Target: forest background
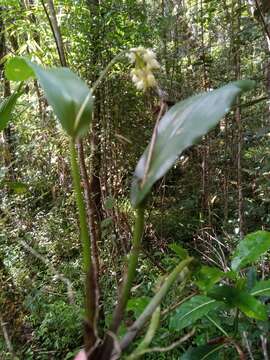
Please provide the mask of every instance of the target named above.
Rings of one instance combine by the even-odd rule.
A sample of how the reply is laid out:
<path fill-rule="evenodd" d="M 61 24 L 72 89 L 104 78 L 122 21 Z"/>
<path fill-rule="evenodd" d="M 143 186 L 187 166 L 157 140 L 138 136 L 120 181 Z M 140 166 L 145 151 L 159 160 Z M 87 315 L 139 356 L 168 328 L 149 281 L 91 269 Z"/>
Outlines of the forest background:
<path fill-rule="evenodd" d="M 156 73 L 159 83 L 165 93 L 168 106 L 193 94 L 218 87 L 233 80 L 247 78 L 256 80 L 256 89 L 242 98 L 220 124 L 194 146 L 184 152 L 169 173 L 156 186 L 148 213 L 136 286 L 132 291 L 138 301 L 129 304 L 131 312 L 141 311 L 151 286 L 174 264 L 172 244 L 179 244 L 205 263 L 227 271 L 230 257 L 238 241 L 250 232 L 270 227 L 269 207 L 270 201 L 269 179 L 270 169 L 269 153 L 270 39 L 270 5 L 268 1 L 219 0 L 107 1 L 90 0 L 84 1 L 54 0 L 54 6 L 58 25 L 62 35 L 65 63 L 91 86 L 102 70 L 120 51 L 141 45 L 155 50 L 162 69 Z M 4 360 L 16 355 L 28 359 L 71 359 L 82 343 L 82 326 L 79 320 L 82 316 L 83 292 L 81 288 L 81 266 L 77 219 L 69 169 L 68 144 L 38 84 L 35 80 L 27 86 L 27 91 L 20 99 L 11 123 L 1 134 L 0 175 L 1 186 L 0 231 L 0 283 L 1 327 L 4 335 L 0 340 L 0 350 Z M 87 168 L 91 170 L 91 188 L 93 195 L 93 205 L 99 226 L 100 269 L 105 302 L 105 322 L 111 311 L 117 286 L 121 280 L 120 261 L 129 251 L 133 214 L 129 199 L 131 177 L 138 160 L 150 138 L 159 109 L 159 99 L 151 91 L 143 93 L 136 89 L 130 78 L 130 65 L 128 59 L 114 66 L 98 90 L 91 132 L 84 142 Z M 9 96 L 14 86 L 4 77 L 4 63 L 14 55 L 27 56 L 46 66 L 59 66 L 63 63 L 51 27 L 51 1 L 17 0 L 2 0 L 0 4 L 0 54 L 1 98 Z M 255 340 L 249 337 L 250 345 L 258 359 L 267 351 L 267 329 Z M 266 278 L 270 270 L 266 257 L 259 264 L 259 275 Z M 164 344 L 167 330 L 165 325 L 158 336 L 157 344 Z M 199 346 L 208 326 L 204 325 L 194 341 Z M 70 286 L 75 305 L 70 303 L 66 283 Z M 149 357 L 163 359 L 163 354 Z M 5 333 L 11 340 L 7 344 Z"/>

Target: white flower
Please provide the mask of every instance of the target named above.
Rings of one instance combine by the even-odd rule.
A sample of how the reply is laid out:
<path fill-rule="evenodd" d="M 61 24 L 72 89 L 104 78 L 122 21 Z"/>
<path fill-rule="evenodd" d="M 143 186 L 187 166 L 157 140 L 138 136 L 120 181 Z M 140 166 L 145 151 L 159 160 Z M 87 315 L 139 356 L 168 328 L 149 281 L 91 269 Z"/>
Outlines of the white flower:
<path fill-rule="evenodd" d="M 156 57 L 155 53 L 150 49 L 145 49 L 145 50 L 142 56 L 144 60 L 146 63 L 152 60 L 153 59 L 157 58 Z"/>
<path fill-rule="evenodd" d="M 160 65 L 156 59 L 156 54 L 150 49 L 146 49 L 141 46 L 136 48 L 131 48 L 127 56 L 132 64 L 135 63 L 135 68 L 131 70 L 131 77 L 133 82 L 138 90 L 142 90 L 144 91 L 152 87 L 156 86 L 157 84 L 156 80 L 152 71 L 160 68 Z"/>
<path fill-rule="evenodd" d="M 161 68 L 160 67 L 160 65 L 157 60 L 153 58 L 152 60 L 151 58 L 151 60 L 147 62 L 147 67 L 152 70 L 157 69 Z"/>
<path fill-rule="evenodd" d="M 135 63 L 136 59 L 136 57 L 135 52 L 129 52 L 127 55 L 127 56 L 129 59 L 131 63 Z"/>
<path fill-rule="evenodd" d="M 135 84 L 138 90 L 145 90 L 146 89 L 145 84 L 146 83 L 142 80 L 140 80 L 135 83 Z"/>
<path fill-rule="evenodd" d="M 147 76 L 146 80 L 147 80 L 148 87 L 154 87 L 156 84 L 156 80 L 153 74 L 152 73 L 148 73 Z"/>

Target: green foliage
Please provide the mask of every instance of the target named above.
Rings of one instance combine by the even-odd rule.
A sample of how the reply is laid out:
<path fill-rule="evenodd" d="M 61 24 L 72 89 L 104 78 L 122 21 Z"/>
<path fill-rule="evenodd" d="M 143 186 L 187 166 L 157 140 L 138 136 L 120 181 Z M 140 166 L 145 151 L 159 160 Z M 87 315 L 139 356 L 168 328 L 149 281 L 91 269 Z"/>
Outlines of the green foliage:
<path fill-rule="evenodd" d="M 22 182 L 8 181 L 4 182 L 2 182 L 2 184 L 6 184 L 8 187 L 10 189 L 16 193 L 18 194 L 22 194 L 26 192 L 28 188 L 26 184 Z"/>
<path fill-rule="evenodd" d="M 238 308 L 246 315 L 253 318 L 260 320 L 267 320 L 267 310 L 265 306 L 251 295 L 247 292 L 242 290 L 225 285 L 221 285 L 223 286 L 218 286 L 212 289 L 209 293 L 209 295 L 217 300 L 225 302 L 228 306 L 234 308 Z"/>
<path fill-rule="evenodd" d="M 139 298 L 135 298 L 129 299 L 127 306 L 127 310 L 130 311 L 132 311 L 134 314 L 135 318 L 138 318 L 141 314 L 147 305 L 148 305 L 150 298 L 146 297 L 141 297 Z"/>
<path fill-rule="evenodd" d="M 81 326 L 82 314 L 82 310 L 75 306 L 67 303 L 63 300 L 59 299 L 50 304 L 46 304 L 44 300 L 44 296 L 39 296 L 42 294 L 36 294 L 34 298 L 28 297 L 25 303 L 31 313 L 29 320 L 37 329 L 35 333 L 36 339 L 34 340 L 41 343 L 46 349 L 51 350 L 56 354 L 65 354 L 68 349 L 77 348 L 78 344 L 82 337 L 82 330 Z"/>
<path fill-rule="evenodd" d="M 5 98 L 0 104 L 0 131 L 4 130 L 4 129 L 11 118 L 12 112 L 13 111 L 16 104 L 17 100 L 21 95 L 22 94 L 21 90 L 22 84 L 20 84 L 9 97 Z"/>
<path fill-rule="evenodd" d="M 184 360 L 199 360 L 197 359 L 204 360 L 216 360 L 220 358 L 219 354 L 221 349 L 223 348 L 223 345 L 202 345 L 204 346 L 194 347 L 190 347 L 186 353 L 179 359 Z"/>
<path fill-rule="evenodd" d="M 258 231 L 253 233 L 246 236 L 244 240 L 241 241 L 237 247 L 232 260 L 232 270 L 238 270 L 245 266 L 254 262 L 258 260 L 270 247 L 270 233 L 266 231 Z"/>
<path fill-rule="evenodd" d="M 152 140 L 137 164 L 134 175 L 131 191 L 131 202 L 135 208 L 143 201 L 155 182 L 163 176 L 172 166 L 180 154 L 187 148 L 196 142 L 202 136 L 206 133 L 228 112 L 236 97 L 243 91 L 250 90 L 254 85 L 254 81 L 244 80 L 229 84 L 217 90 L 197 95 L 176 104 L 163 116 L 158 125 L 156 133 L 153 135 Z"/>
<path fill-rule="evenodd" d="M 255 286 L 250 290 L 251 295 L 256 296 L 270 296 L 270 280 L 264 280 L 257 282 Z"/>
<path fill-rule="evenodd" d="M 165 298 L 162 313 L 194 291 L 194 284 L 204 293 L 211 292 L 211 288 L 218 282 L 230 284 L 233 289 L 244 288 L 254 297 L 269 296 L 268 280 L 253 283 L 261 273 L 261 265 L 254 265 L 255 271 L 247 282 L 242 263 L 234 271 L 222 273 L 217 267 L 227 270 L 234 239 L 239 226 L 237 197 L 237 145 L 241 145 L 242 182 L 244 225 L 245 233 L 269 226 L 269 143 L 267 125 L 269 110 L 265 101 L 250 106 L 241 99 L 241 124 L 236 125 L 232 113 L 198 146 L 186 151 L 160 185 L 152 207 L 147 212 L 147 223 L 136 280 L 119 335 L 121 339 L 128 327 L 143 311 L 157 278 L 166 279 L 166 271 L 176 265 L 177 258 L 171 259 L 166 252 L 169 246 L 181 260 L 187 256 L 187 250 L 207 262 L 218 261 L 215 268 L 203 266 L 199 272 L 172 288 Z M 28 107 L 26 112 L 17 116 L 7 143 L 14 157 L 1 163 L 1 191 L 0 224 L 7 237 L 0 245 L 4 250 L 0 258 L 7 270 L 7 286 L 13 281 L 23 297 L 35 288 L 45 289 L 43 297 L 30 297 L 27 308 L 31 312 L 22 319 L 30 320 L 33 337 L 20 345 L 12 335 L 12 343 L 16 350 L 28 348 L 19 358 L 43 360 L 50 358 L 71 359 L 75 354 L 75 349 L 82 344 L 80 313 L 67 303 L 66 287 L 62 285 L 55 286 L 50 269 L 32 256 L 23 252 L 19 242 L 23 239 L 75 284 L 76 290 L 81 287 L 80 251 L 77 236 L 77 222 L 67 165 L 65 137 L 58 133 L 42 91 L 30 81 L 26 86 L 23 101 L 27 101 Z M 266 94 L 261 70 L 268 55 L 260 26 L 255 24 L 245 3 L 239 8 L 229 0 L 226 10 L 219 1 L 202 2 L 200 11 L 193 0 L 187 1 L 186 6 L 176 6 L 174 2 L 165 1 L 161 7 L 158 2 L 107 0 L 100 2 L 97 12 L 87 9 L 86 2 L 62 1 L 54 0 L 70 66 L 91 84 L 102 68 L 119 50 L 142 44 L 157 49 L 162 67 L 158 79 L 161 87 L 168 95 L 168 100 L 182 99 L 209 86 L 217 87 L 235 78 L 234 58 L 231 53 L 241 54 L 241 74 L 245 77 L 258 79 L 258 90 L 254 91 L 252 101 Z M 122 64 L 116 64 L 97 95 L 97 153 L 101 160 L 94 174 L 102 183 L 102 196 L 110 200 L 102 204 L 102 238 L 99 242 L 101 272 L 102 306 L 105 310 L 105 328 L 110 326 L 118 286 L 123 278 L 121 271 L 129 246 L 132 212 L 127 197 L 130 175 L 142 146 L 150 134 L 155 115 L 155 100 L 150 93 L 140 98 L 131 86 Z M 219 346 L 206 344 L 222 334 L 245 347 L 242 334 L 245 330 L 255 359 L 261 359 L 260 336 L 270 336 L 267 321 L 255 321 L 242 313 L 237 317 L 237 301 L 228 312 L 221 307 L 200 317 L 189 325 L 196 325 L 196 335 L 181 346 L 168 353 L 151 353 L 144 358 L 158 360 L 186 358 L 190 359 L 213 358 L 239 358 L 231 345 Z M 40 2 L 23 2 L 3 0 L 5 9 L 0 15 L 4 21 L 4 29 L 9 59 L 15 52 L 21 56 L 28 56 L 29 52 L 48 66 L 55 66 L 58 62 L 55 44 Z M 153 346 L 166 346 L 185 334 L 185 329 L 172 333 L 166 317 L 162 317 L 161 327 L 153 340 Z M 15 58 L 6 66 L 6 73 L 13 60 L 17 73 L 10 70 L 8 78 L 25 80 L 34 75 L 23 59 Z M 63 122 L 62 127 L 73 137 L 81 136 L 72 122 Z M 216 233 L 220 246 L 204 235 L 208 232 Z M 6 345 L 0 341 L 0 353 L 5 359 Z M 86 163 L 91 155 L 86 141 Z M 201 230 L 201 236 L 194 247 L 194 239 Z M 242 26 L 239 34 L 235 26 L 238 21 Z M 103 332 L 104 325 L 101 319 L 99 331 Z M 201 250 L 202 239 L 208 248 Z M 264 270 L 266 278 L 268 270 L 266 262 Z M 86 124 L 82 136 L 88 131 Z M 125 201 L 128 206 L 118 206 Z M 159 284 L 153 289 L 158 292 Z M 6 294 L 1 292 L 1 300 Z"/>
<path fill-rule="evenodd" d="M 169 247 L 172 251 L 174 251 L 177 256 L 181 259 L 186 259 L 184 258 L 188 257 L 188 253 L 186 249 L 185 249 L 181 246 L 179 244 L 173 243 L 174 244 L 170 244 Z"/>
<path fill-rule="evenodd" d="M 196 285 L 203 291 L 208 291 L 212 288 L 214 284 L 220 280 L 224 275 L 224 273 L 220 270 L 218 268 L 206 266 L 202 266 L 200 270 L 196 276 Z"/>
<path fill-rule="evenodd" d="M 174 313 L 170 318 L 170 329 L 173 330 L 178 331 L 184 328 L 193 324 L 198 320 L 207 315 L 210 311 L 218 309 L 222 304 L 222 303 L 203 295 L 199 295 L 193 297 L 180 306 Z"/>
<path fill-rule="evenodd" d="M 12 58 L 6 63 L 5 68 L 5 74 L 7 79 L 13 81 L 23 81 L 27 80 L 31 77 L 34 77 L 35 75 L 34 71 L 28 63 L 28 60 L 19 57 L 16 57 Z"/>
<path fill-rule="evenodd" d="M 16 58 L 9 61 L 6 70 L 6 75 L 10 80 L 21 81 L 23 73 L 25 80 L 34 74 L 37 78 L 44 91 L 48 101 L 58 118 L 64 130 L 74 139 L 84 136 L 88 132 L 92 114 L 93 100 L 91 92 L 85 83 L 75 74 L 67 68 L 60 68 L 44 69 L 38 65 L 26 59 L 20 58 Z"/>

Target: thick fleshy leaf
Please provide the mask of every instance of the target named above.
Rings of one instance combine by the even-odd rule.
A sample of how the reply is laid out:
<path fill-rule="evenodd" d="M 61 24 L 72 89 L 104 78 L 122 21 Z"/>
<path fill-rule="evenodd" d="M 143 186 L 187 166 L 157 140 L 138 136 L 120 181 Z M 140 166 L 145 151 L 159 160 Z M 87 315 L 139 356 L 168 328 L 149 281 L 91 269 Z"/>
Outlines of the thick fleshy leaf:
<path fill-rule="evenodd" d="M 193 297 L 189 300 L 184 303 L 171 315 L 169 325 L 170 329 L 178 331 L 194 323 L 201 318 L 206 315 L 212 310 L 214 310 L 223 305 L 222 303 L 208 297 L 199 295 Z"/>
<path fill-rule="evenodd" d="M 26 71 L 25 77 L 30 76 L 31 72 L 35 75 L 44 91 L 49 104 L 51 105 L 63 128 L 67 133 L 70 136 L 75 139 L 76 138 L 86 135 L 91 121 L 93 102 L 93 98 L 90 90 L 85 83 L 77 75 L 67 68 L 55 68 L 45 69 L 38 65 L 33 63 L 27 59 L 19 58 L 19 67 L 17 61 L 13 61 L 9 66 L 7 64 L 8 74 L 12 73 L 12 69 L 16 74 L 16 68 L 18 73 L 21 71 L 20 75 Z"/>
<path fill-rule="evenodd" d="M 223 285 L 215 288 L 210 291 L 208 295 L 217 300 L 222 301 L 230 307 L 234 308 L 235 307 L 240 309 L 243 313 L 249 317 L 254 318 L 260 320 L 267 320 L 267 311 L 265 305 L 264 305 L 247 292 L 242 290 L 225 285 Z"/>
<path fill-rule="evenodd" d="M 253 287 L 251 291 L 251 295 L 256 296 L 270 296 L 270 280 L 265 280 L 257 282 L 255 286 Z"/>
<path fill-rule="evenodd" d="M 222 345 L 204 345 L 196 347 L 190 347 L 187 352 L 184 353 L 180 358 L 180 360 L 217 360 L 220 358 L 219 355 L 219 351 L 223 348 L 224 344 L 220 344 Z"/>
<path fill-rule="evenodd" d="M 254 81 L 244 80 L 231 83 L 219 89 L 194 96 L 178 103 L 171 108 L 162 118 L 158 126 L 155 142 L 149 145 L 140 159 L 135 170 L 131 192 L 131 202 L 134 207 L 139 206 L 151 189 L 153 184 L 164 175 L 172 166 L 180 154 L 184 150 L 196 142 L 199 138 L 205 134 L 228 112 L 236 97 L 243 91 L 251 89 L 254 85 Z"/>
<path fill-rule="evenodd" d="M 13 93 L 8 97 L 3 100 L 0 104 L 0 131 L 2 131 L 4 129 L 11 118 L 11 115 L 14 108 L 16 104 L 18 98 L 19 98 L 21 94 L 20 90 L 22 85 L 20 84 Z"/>
<path fill-rule="evenodd" d="M 233 270 L 238 270 L 247 265 L 258 260 L 266 251 L 270 249 L 270 232 L 264 231 L 258 231 L 253 233 L 249 234 L 241 241 L 239 243 L 233 256 L 232 262 L 231 266 Z"/>
<path fill-rule="evenodd" d="M 196 276 L 196 283 L 199 288 L 203 291 L 208 291 L 212 288 L 214 284 L 220 280 L 225 274 L 219 269 L 215 267 L 203 266 L 202 266 L 200 270 Z"/>

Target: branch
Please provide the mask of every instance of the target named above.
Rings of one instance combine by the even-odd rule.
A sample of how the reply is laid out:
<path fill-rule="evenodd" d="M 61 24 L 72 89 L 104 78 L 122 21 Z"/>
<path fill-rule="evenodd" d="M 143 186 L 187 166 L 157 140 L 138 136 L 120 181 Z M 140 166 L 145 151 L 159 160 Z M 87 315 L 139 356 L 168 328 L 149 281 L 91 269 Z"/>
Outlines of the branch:
<path fill-rule="evenodd" d="M 161 315 L 166 317 L 166 316 L 178 307 L 183 303 L 185 302 L 197 294 L 197 292 L 194 292 L 192 293 L 179 301 L 172 305 L 168 308 L 162 311 Z"/>
<path fill-rule="evenodd" d="M 51 263 L 50 260 L 47 259 L 40 254 L 34 249 L 25 242 L 22 240 L 20 240 L 20 244 L 35 257 L 45 264 L 51 271 L 56 277 L 66 284 L 67 288 L 67 293 L 70 305 L 71 304 L 75 304 L 74 296 L 74 292 L 72 288 L 72 284 L 70 280 L 68 279 L 62 274 L 57 271 Z"/>
<path fill-rule="evenodd" d="M 265 32 L 269 42 L 270 42 L 270 33 L 262 12 L 260 6 L 258 2 L 258 0 L 255 0 L 255 4 L 257 9 L 263 25 L 264 29 Z"/>
<path fill-rule="evenodd" d="M 64 50 L 64 47 L 60 30 L 58 26 L 53 0 L 48 0 L 49 12 L 51 13 L 49 14 L 45 5 L 44 0 L 41 0 L 42 5 L 52 31 L 55 41 L 60 62 L 62 66 L 67 66 L 67 62 Z"/>
<path fill-rule="evenodd" d="M 152 299 L 143 312 L 139 317 L 128 330 L 120 342 L 120 345 L 122 350 L 126 349 L 146 323 L 147 323 L 155 310 L 160 304 L 164 297 L 167 293 L 172 285 L 178 278 L 183 281 L 189 273 L 188 266 L 193 260 L 193 258 L 189 257 L 184 260 L 172 271 L 164 282 L 160 289 Z"/>
<path fill-rule="evenodd" d="M 160 306 L 158 306 L 154 312 L 151 318 L 151 322 L 150 323 L 146 334 L 144 338 L 138 346 L 131 355 L 128 356 L 127 360 L 135 360 L 142 356 L 145 352 L 147 352 L 149 346 L 155 334 L 159 324 L 160 316 Z"/>
<path fill-rule="evenodd" d="M 168 346 L 166 347 L 155 347 L 148 349 L 147 349 L 142 353 L 144 354 L 152 352 L 167 352 L 172 350 L 188 340 L 191 337 L 195 334 L 196 329 L 195 328 L 178 340 L 174 342 Z"/>
<path fill-rule="evenodd" d="M 6 324 L 3 320 L 3 319 L 0 314 L 0 322 L 2 330 L 4 337 L 4 341 L 5 339 L 6 346 L 9 352 L 12 356 L 13 357 L 15 358 L 15 356 L 12 344 L 11 345 L 11 341 L 10 339 L 6 328 Z"/>

